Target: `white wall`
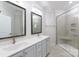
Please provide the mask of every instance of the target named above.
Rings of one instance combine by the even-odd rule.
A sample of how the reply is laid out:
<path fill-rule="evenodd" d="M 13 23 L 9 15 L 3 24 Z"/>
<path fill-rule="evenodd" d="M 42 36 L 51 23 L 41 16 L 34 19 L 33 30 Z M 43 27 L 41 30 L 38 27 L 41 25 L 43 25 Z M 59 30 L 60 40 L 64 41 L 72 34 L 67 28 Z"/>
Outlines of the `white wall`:
<path fill-rule="evenodd" d="M 55 44 L 56 46 L 56 23 L 55 12 L 53 10 L 49 10 L 47 14 L 46 12 L 46 36 L 47 34 L 50 38 L 50 48 L 52 48 Z"/>

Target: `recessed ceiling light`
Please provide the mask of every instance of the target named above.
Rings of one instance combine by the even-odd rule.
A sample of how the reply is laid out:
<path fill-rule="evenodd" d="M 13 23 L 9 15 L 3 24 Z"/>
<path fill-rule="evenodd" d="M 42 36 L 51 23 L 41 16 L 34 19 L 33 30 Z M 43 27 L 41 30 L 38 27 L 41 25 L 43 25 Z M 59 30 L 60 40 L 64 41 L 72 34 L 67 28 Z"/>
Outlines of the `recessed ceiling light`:
<path fill-rule="evenodd" d="M 70 5 L 72 2 L 73 1 L 69 1 Z"/>

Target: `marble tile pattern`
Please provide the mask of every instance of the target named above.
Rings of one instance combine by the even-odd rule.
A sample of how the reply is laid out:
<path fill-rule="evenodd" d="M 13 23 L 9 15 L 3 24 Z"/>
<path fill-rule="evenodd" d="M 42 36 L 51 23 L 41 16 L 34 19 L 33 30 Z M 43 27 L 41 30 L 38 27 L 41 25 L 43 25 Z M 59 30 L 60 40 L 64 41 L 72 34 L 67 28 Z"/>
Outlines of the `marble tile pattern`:
<path fill-rule="evenodd" d="M 54 45 L 50 51 L 50 55 L 49 53 L 48 57 L 73 57 L 63 49 L 60 47 L 56 45 L 55 47 Z"/>

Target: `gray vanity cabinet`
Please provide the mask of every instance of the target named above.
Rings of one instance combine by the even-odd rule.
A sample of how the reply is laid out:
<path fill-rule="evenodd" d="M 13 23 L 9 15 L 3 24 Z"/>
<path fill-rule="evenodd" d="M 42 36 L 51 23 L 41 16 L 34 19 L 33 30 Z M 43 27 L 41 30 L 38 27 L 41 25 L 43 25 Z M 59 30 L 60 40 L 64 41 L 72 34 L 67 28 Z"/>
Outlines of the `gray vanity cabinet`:
<path fill-rule="evenodd" d="M 11 56 L 12 57 L 45 57 L 48 53 L 48 42 L 47 44 L 48 39 L 45 39 L 29 47 L 24 49 L 17 53 Z"/>

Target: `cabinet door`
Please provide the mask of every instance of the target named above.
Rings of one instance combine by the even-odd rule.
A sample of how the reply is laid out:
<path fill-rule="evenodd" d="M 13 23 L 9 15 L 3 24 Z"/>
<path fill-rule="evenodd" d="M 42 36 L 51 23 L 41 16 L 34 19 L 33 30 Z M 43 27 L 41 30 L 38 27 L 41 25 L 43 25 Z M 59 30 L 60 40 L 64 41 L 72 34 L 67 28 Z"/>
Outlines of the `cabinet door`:
<path fill-rule="evenodd" d="M 9 57 L 24 57 L 23 51 L 19 52 Z"/>
<path fill-rule="evenodd" d="M 48 55 L 49 51 L 49 41 L 50 40 L 46 39 L 46 55 Z"/>
<path fill-rule="evenodd" d="M 36 54 L 37 49 L 36 48 L 36 43 L 34 46 L 34 57 L 38 56 Z"/>
<path fill-rule="evenodd" d="M 25 49 L 24 52 L 24 57 L 34 57 L 34 46 L 32 46 L 30 47 Z"/>
<path fill-rule="evenodd" d="M 43 40 L 42 43 L 42 57 L 45 57 L 46 55 L 46 51 L 47 49 L 46 44 L 46 40 Z"/>
<path fill-rule="evenodd" d="M 41 57 L 42 55 L 41 51 L 42 53 L 41 48 L 41 42 L 40 42 L 36 44 L 36 57 Z"/>

